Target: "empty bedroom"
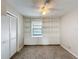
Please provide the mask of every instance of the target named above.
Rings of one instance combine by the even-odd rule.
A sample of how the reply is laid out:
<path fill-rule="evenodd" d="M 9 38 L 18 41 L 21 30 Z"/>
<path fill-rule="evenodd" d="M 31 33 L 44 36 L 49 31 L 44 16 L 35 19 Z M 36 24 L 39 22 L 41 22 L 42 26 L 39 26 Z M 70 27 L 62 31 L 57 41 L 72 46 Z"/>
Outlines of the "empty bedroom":
<path fill-rule="evenodd" d="M 1 0 L 1 59 L 78 59 L 78 0 Z"/>

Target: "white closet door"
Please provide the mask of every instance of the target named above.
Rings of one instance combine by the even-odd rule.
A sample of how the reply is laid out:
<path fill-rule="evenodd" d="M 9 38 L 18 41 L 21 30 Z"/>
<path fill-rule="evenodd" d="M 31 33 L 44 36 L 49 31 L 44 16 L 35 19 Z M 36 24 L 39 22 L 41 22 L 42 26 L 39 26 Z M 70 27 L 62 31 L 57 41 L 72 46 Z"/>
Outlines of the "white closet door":
<path fill-rule="evenodd" d="M 10 16 L 10 57 L 14 55 L 16 52 L 16 17 L 12 16 Z"/>
<path fill-rule="evenodd" d="M 2 42 L 1 47 L 2 45 L 1 50 L 1 59 L 9 59 L 9 41 L 6 41 Z"/>
<path fill-rule="evenodd" d="M 6 16 L 1 16 L 1 59 L 9 59 L 9 18 Z"/>

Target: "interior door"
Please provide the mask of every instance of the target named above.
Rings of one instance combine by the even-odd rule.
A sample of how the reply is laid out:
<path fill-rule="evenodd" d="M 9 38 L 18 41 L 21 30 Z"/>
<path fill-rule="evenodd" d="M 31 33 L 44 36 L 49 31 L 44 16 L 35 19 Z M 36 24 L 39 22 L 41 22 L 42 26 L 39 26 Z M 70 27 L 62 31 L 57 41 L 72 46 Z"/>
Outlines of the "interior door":
<path fill-rule="evenodd" d="M 12 16 L 10 16 L 10 57 L 14 55 L 16 52 L 16 17 Z"/>
<path fill-rule="evenodd" d="M 6 16 L 2 15 L 1 18 L 1 59 L 9 59 L 9 18 Z"/>

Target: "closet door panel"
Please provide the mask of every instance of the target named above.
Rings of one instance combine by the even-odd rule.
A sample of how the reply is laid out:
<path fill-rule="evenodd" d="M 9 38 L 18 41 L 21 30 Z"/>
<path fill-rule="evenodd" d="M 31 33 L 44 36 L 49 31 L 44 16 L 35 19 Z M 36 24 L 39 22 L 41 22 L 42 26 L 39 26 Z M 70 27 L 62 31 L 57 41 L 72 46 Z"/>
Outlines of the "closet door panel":
<path fill-rule="evenodd" d="M 10 16 L 10 32 L 11 38 L 15 38 L 16 36 L 16 18 L 12 16 Z"/>
<path fill-rule="evenodd" d="M 16 52 L 16 18 L 12 16 L 10 16 L 10 55 L 13 56 Z"/>
<path fill-rule="evenodd" d="M 2 17 L 1 20 L 1 59 L 9 59 L 9 18 L 6 16 L 0 16 Z"/>
<path fill-rule="evenodd" d="M 1 50 L 1 54 L 2 52 L 1 56 L 2 58 L 0 59 L 9 59 L 9 41 L 4 41 L 3 43 L 2 41 L 1 47 L 2 45 Z"/>
<path fill-rule="evenodd" d="M 1 42 L 9 40 L 9 17 L 5 16 L 1 16 Z"/>
<path fill-rule="evenodd" d="M 10 47 L 10 51 L 12 53 L 9 55 L 13 56 L 16 52 L 16 39 L 13 39 L 9 42 L 11 43 Z"/>

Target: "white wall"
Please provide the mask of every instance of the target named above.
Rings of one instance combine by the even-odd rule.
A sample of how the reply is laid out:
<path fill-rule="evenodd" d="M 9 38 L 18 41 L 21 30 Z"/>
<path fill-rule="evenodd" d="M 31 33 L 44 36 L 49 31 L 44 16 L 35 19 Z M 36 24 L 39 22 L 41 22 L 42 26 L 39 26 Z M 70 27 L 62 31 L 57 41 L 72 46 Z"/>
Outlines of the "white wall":
<path fill-rule="evenodd" d="M 16 9 L 12 7 L 14 6 L 10 6 L 12 5 L 7 2 L 7 6 L 6 9 L 7 7 L 6 11 L 10 11 L 9 12 L 17 17 L 17 51 L 19 51 L 24 45 L 23 32 L 23 17 L 20 13 L 15 10 Z"/>
<path fill-rule="evenodd" d="M 5 15 L 6 11 L 6 0 L 1 0 L 1 15 Z"/>
<path fill-rule="evenodd" d="M 55 44 L 59 44 L 60 42 L 60 19 L 56 18 L 58 19 L 46 18 L 44 19 L 40 18 L 41 21 L 42 19 L 43 25 L 43 30 L 42 28 L 43 32 L 43 37 L 39 38 L 33 38 L 31 34 L 31 21 L 36 20 L 32 18 L 29 18 L 25 17 L 24 20 L 24 44 L 27 45 L 44 45 Z M 37 19 L 39 19 L 38 17 Z"/>
<path fill-rule="evenodd" d="M 78 55 L 78 49 L 77 51 L 78 47 L 78 29 L 77 31 L 78 27 L 78 16 L 77 12 L 78 14 L 77 10 L 75 10 L 70 13 L 64 16 L 61 21 L 61 46 L 62 46 L 71 53 L 75 56 L 77 57 Z"/>
<path fill-rule="evenodd" d="M 23 16 L 19 15 L 18 18 L 18 39 L 19 49 L 21 49 L 24 45 L 24 36 L 23 33 L 24 35 L 23 30 L 24 32 L 23 27 Z"/>

